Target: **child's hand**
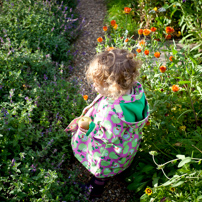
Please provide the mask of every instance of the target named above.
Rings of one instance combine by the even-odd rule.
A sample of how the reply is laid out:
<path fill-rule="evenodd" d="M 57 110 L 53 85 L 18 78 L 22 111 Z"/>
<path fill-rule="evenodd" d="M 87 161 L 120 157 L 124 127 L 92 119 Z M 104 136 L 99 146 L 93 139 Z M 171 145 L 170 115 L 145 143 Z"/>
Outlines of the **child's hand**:
<path fill-rule="evenodd" d="M 73 120 L 71 122 L 67 127 L 65 130 L 65 132 L 71 131 L 72 132 L 76 131 L 78 128 L 78 122 L 80 119 L 80 117 L 78 117 Z"/>
<path fill-rule="evenodd" d="M 86 133 L 88 131 L 90 122 L 91 122 L 91 118 L 89 117 L 83 117 L 79 120 L 78 124 L 79 128 L 81 131 Z"/>

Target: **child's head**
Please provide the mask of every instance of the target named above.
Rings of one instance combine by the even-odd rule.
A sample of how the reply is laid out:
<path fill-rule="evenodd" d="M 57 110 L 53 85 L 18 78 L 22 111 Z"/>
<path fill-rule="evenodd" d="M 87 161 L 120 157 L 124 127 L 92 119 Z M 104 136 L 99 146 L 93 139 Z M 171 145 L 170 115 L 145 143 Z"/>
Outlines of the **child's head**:
<path fill-rule="evenodd" d="M 105 96 L 115 98 L 117 98 L 122 95 L 126 94 L 127 91 L 131 89 L 134 84 L 139 73 L 138 69 L 141 65 L 140 61 L 134 59 L 134 55 L 128 51 L 123 49 L 114 49 L 110 51 L 105 51 L 95 56 L 95 57 L 90 63 L 87 69 L 86 74 L 87 79 L 89 83 L 92 83 L 99 89 L 98 92 Z"/>

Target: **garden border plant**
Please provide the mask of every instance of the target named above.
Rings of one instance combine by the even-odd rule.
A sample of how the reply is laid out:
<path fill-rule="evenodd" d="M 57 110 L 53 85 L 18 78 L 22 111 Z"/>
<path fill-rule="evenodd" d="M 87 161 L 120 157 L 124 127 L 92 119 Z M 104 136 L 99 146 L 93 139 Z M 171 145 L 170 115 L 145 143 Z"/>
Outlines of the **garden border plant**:
<path fill-rule="evenodd" d="M 67 4 L 55 1 L 24 1 L 9 0 L 3 2 L 3 6 L 1 10 L 0 22 L 5 26 L 0 30 L 0 59 L 1 63 L 0 76 L 0 95 L 1 99 L 0 108 L 0 183 L 1 201 L 73 201 L 80 200 L 87 201 L 87 196 L 79 194 L 78 186 L 75 181 L 78 170 L 71 171 L 71 166 L 72 150 L 70 144 L 70 134 L 64 132 L 64 128 L 74 117 L 79 115 L 86 104 L 86 102 L 82 96 L 78 91 L 78 80 L 68 80 L 69 73 L 72 69 L 71 64 L 72 57 L 76 54 L 72 48 L 71 44 L 78 35 L 82 25 L 77 24 L 77 15 L 71 6 L 75 6 L 75 1 L 67 1 Z"/>
<path fill-rule="evenodd" d="M 143 84 L 145 92 L 151 108 L 151 115 L 143 133 L 143 139 L 139 151 L 127 177 L 126 181 L 130 183 L 128 188 L 135 191 L 134 199 L 141 198 L 141 201 L 164 201 L 168 200 L 181 201 L 196 201 L 201 199 L 202 194 L 199 188 L 202 185 L 196 181 L 201 179 L 201 146 L 202 134 L 201 95 L 202 82 L 201 77 L 202 69 L 199 50 L 200 43 L 192 49 L 185 43 L 184 47 L 178 52 L 175 42 L 176 34 L 180 36 L 181 32 L 176 32 L 171 25 L 171 20 L 150 25 L 150 27 L 144 27 L 150 24 L 141 23 L 139 29 L 134 21 L 134 32 L 131 36 L 132 31 L 121 27 L 122 22 L 127 25 L 128 16 L 133 14 L 134 9 L 132 5 L 136 1 L 130 1 L 125 4 L 118 2 L 116 6 L 114 1 L 106 1 L 109 2 L 114 2 L 113 7 L 115 8 L 119 7 L 120 10 L 115 13 L 112 8 L 109 12 L 103 28 L 104 36 L 101 40 L 98 37 L 97 53 L 106 50 L 110 50 L 114 48 L 124 48 L 133 52 L 134 56 L 142 60 L 141 75 L 139 81 Z M 160 3 L 157 7 L 147 8 L 151 13 L 161 12 L 165 12 L 172 17 L 176 11 L 174 7 L 181 6 L 173 1 L 166 5 Z M 157 150 L 161 157 L 153 162 L 148 152 Z M 165 166 L 165 172 L 161 166 L 161 161 L 170 162 L 174 165 Z M 177 168 L 175 160 L 176 154 L 182 161 Z M 172 38 L 173 44 L 165 46 L 165 41 Z M 181 180 L 184 175 L 195 177 L 189 180 L 185 178 Z M 164 63 L 159 59 L 165 54 Z M 155 163 L 159 165 L 155 172 Z M 193 164 L 195 158 L 200 160 Z M 180 4 L 184 7 L 185 0 Z M 172 13 L 167 12 L 171 7 Z M 158 172 L 159 168 L 163 173 Z M 178 18 L 179 22 L 183 19 Z M 177 175 L 182 177 L 175 178 Z M 170 185 L 170 189 L 166 186 Z M 175 17 L 180 17 L 176 14 Z M 145 194 L 142 193 L 145 189 Z M 186 43 L 186 37 L 184 39 Z M 174 178 L 170 177 L 174 175 Z"/>

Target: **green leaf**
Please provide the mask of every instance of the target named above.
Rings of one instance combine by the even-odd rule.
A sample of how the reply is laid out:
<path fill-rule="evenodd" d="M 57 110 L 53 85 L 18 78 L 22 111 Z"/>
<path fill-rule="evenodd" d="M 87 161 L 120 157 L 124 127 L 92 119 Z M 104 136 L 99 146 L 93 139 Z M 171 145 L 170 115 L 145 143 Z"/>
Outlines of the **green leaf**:
<path fill-rule="evenodd" d="M 181 161 L 178 165 L 178 167 L 181 167 L 187 163 L 188 163 L 192 160 L 191 159 L 190 157 L 187 157 Z"/>
<path fill-rule="evenodd" d="M 139 183 L 134 182 L 133 183 L 128 185 L 127 188 L 127 189 L 132 190 L 136 190 L 136 188 L 138 184 Z"/>
<path fill-rule="evenodd" d="M 179 159 L 185 159 L 185 155 L 177 155 L 175 156 Z"/>
<path fill-rule="evenodd" d="M 202 186 L 202 181 L 198 181 L 200 182 L 196 182 L 195 185 L 195 186 L 200 187 Z"/>
<path fill-rule="evenodd" d="M 172 51 L 173 55 L 175 55 L 179 52 L 173 48 L 172 47 Z"/>
<path fill-rule="evenodd" d="M 190 50 L 190 52 L 198 48 L 200 48 L 201 44 L 200 44 L 196 46 Z"/>
<path fill-rule="evenodd" d="M 153 187 L 157 187 L 158 186 L 158 182 L 160 178 L 161 177 L 157 177 L 153 178 L 153 179 L 152 183 Z"/>
<path fill-rule="evenodd" d="M 186 26 L 186 24 L 184 24 L 181 29 L 181 30 L 182 35 Z"/>
<path fill-rule="evenodd" d="M 177 10 L 176 8 L 170 15 L 171 19 L 172 17 Z"/>
<path fill-rule="evenodd" d="M 142 181 L 143 180 L 145 176 L 143 175 L 138 175 L 137 178 L 136 176 L 134 181 L 137 183 Z"/>
<path fill-rule="evenodd" d="M 200 53 L 195 55 L 192 57 L 196 58 L 200 57 L 202 54 L 202 53 Z"/>
<path fill-rule="evenodd" d="M 136 193 L 137 192 L 141 191 L 147 184 L 149 182 L 148 181 L 140 183 L 140 186 L 136 189 Z"/>
<path fill-rule="evenodd" d="M 194 34 L 189 34 L 185 37 L 183 37 L 181 41 L 183 42 L 184 40 L 193 35 Z"/>
<path fill-rule="evenodd" d="M 185 84 L 192 83 L 190 81 L 179 81 L 178 84 Z"/>
<path fill-rule="evenodd" d="M 179 26 L 180 25 L 181 27 L 184 21 L 184 14 L 181 18 Z"/>
<path fill-rule="evenodd" d="M 177 119 L 177 120 L 184 114 L 188 112 L 192 112 L 192 110 L 187 110 L 181 114 Z M 185 157 L 184 154 L 183 156 Z M 181 159 L 180 157 L 179 159 Z"/>
<path fill-rule="evenodd" d="M 167 186 L 173 183 L 175 180 L 170 180 L 168 181 L 161 185 L 166 186 Z"/>
<path fill-rule="evenodd" d="M 178 182 L 177 183 L 172 185 L 172 187 L 176 187 L 179 186 L 185 182 L 186 181 L 182 181 L 182 180 Z"/>
<path fill-rule="evenodd" d="M 197 64 L 196 60 L 195 60 L 191 57 L 189 55 L 189 57 L 193 63 L 197 65 Z"/>
<path fill-rule="evenodd" d="M 202 199 L 202 195 L 201 195 L 197 197 L 197 201 L 200 199 Z"/>
<path fill-rule="evenodd" d="M 141 172 L 145 172 L 146 173 L 151 170 L 155 168 L 154 167 L 150 165 L 147 165 L 144 167 L 143 168 L 141 171 Z"/>
<path fill-rule="evenodd" d="M 149 182 L 148 181 L 144 182 L 141 182 L 139 183 L 135 181 L 136 182 L 134 182 L 131 184 L 127 186 L 127 189 L 131 190 L 135 190 L 137 192 L 141 190 L 144 186 L 147 186 L 145 185 Z"/>

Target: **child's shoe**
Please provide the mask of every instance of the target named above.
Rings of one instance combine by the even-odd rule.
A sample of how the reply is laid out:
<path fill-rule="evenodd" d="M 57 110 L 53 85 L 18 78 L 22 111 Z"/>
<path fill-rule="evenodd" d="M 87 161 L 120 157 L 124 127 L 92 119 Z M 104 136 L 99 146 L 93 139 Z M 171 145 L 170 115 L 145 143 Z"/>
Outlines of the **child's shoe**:
<path fill-rule="evenodd" d="M 104 187 L 107 183 L 109 179 L 107 178 L 102 179 L 104 178 L 97 178 L 93 176 L 87 184 L 84 184 L 79 182 L 78 184 L 80 189 L 81 189 L 81 193 L 87 195 L 85 196 L 89 195 L 89 198 L 90 200 L 96 198 L 101 198 L 104 191 Z"/>
<path fill-rule="evenodd" d="M 93 176 L 89 182 L 87 184 L 88 187 L 91 187 L 90 196 L 89 200 L 90 198 L 90 200 L 96 198 L 101 198 L 104 191 L 104 187 L 107 183 L 109 179 L 107 178 L 97 178 Z"/>

